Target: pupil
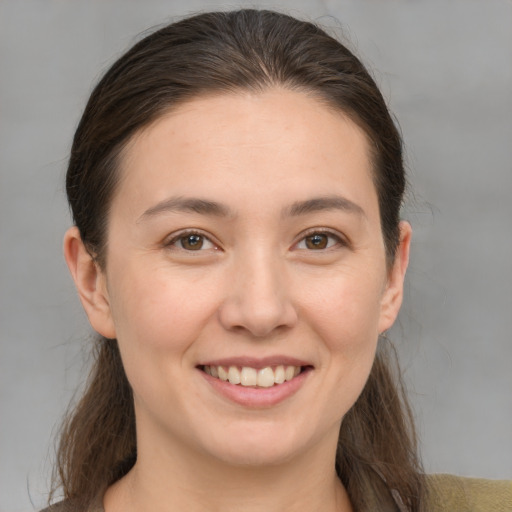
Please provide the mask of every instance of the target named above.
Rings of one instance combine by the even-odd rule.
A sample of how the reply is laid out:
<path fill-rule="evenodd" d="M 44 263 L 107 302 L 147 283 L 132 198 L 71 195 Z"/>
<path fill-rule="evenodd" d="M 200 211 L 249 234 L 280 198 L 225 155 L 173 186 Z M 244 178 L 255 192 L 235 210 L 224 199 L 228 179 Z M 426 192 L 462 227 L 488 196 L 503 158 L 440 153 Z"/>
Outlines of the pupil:
<path fill-rule="evenodd" d="M 309 248 L 318 249 L 322 249 L 326 247 L 327 243 L 327 237 L 324 235 L 320 234 L 316 234 L 309 237 L 308 238 L 308 244 Z"/>
<path fill-rule="evenodd" d="M 198 235 L 190 235 L 186 237 L 185 236 L 184 244 L 185 248 L 194 249 L 200 249 L 202 245 L 202 237 Z"/>

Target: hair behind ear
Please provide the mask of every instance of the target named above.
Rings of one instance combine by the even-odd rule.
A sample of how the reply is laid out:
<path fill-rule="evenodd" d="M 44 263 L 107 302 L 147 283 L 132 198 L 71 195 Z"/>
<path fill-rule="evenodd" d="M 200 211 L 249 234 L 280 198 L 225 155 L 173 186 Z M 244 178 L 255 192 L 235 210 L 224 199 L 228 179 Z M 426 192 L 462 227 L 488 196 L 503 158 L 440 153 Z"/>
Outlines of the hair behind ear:
<path fill-rule="evenodd" d="M 417 451 L 417 442 L 412 411 L 408 403 L 398 367 L 398 359 L 393 345 L 385 338 L 381 337 L 376 357 L 368 380 L 358 400 L 344 418 L 340 430 L 336 462 L 337 472 L 344 485 L 356 510 L 374 510 L 377 506 L 379 511 L 395 510 L 415 512 L 425 511 L 425 489 L 423 473 Z M 378 496 L 378 503 L 374 502 Z"/>
<path fill-rule="evenodd" d="M 51 501 L 58 488 L 62 487 L 64 498 L 80 501 L 80 506 L 86 507 L 106 487 L 126 474 L 136 461 L 135 417 L 132 392 L 124 371 L 117 341 L 100 337 L 96 340 L 93 353 L 94 361 L 83 397 L 69 413 L 63 422 L 57 456 L 57 463 L 53 479 L 53 486 L 49 500 Z"/>

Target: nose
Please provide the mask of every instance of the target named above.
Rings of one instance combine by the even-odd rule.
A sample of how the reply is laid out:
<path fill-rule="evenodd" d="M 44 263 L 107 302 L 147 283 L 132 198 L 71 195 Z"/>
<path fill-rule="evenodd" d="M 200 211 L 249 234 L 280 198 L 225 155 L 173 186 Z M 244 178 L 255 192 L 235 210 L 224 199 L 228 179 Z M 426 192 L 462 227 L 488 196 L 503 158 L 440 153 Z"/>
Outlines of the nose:
<path fill-rule="evenodd" d="M 285 273 L 279 264 L 277 255 L 254 254 L 249 257 L 241 258 L 230 270 L 230 276 L 228 280 L 226 296 L 219 309 L 219 319 L 224 328 L 231 331 L 244 331 L 255 337 L 261 338 L 270 335 L 276 331 L 293 327 L 299 319 L 291 297 L 290 290 Z"/>

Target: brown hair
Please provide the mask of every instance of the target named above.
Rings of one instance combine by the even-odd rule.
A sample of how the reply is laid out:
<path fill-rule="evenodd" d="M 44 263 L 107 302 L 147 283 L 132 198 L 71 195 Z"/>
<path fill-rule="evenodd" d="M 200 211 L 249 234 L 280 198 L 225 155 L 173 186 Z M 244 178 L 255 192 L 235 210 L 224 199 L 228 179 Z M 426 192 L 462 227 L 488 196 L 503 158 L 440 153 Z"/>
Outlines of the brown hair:
<path fill-rule="evenodd" d="M 200 14 L 162 28 L 140 41 L 111 67 L 93 91 L 74 137 L 66 180 L 68 198 L 75 223 L 88 250 L 104 267 L 108 212 L 119 176 L 118 161 L 124 147 L 134 134 L 162 115 L 185 101 L 206 94 L 245 90 L 260 91 L 276 86 L 303 91 L 320 99 L 332 108 L 347 115 L 365 131 L 372 150 L 374 174 L 388 264 L 393 261 L 399 241 L 399 216 L 405 185 L 401 138 L 376 84 L 360 61 L 344 46 L 313 24 L 271 11 L 241 10 Z M 366 510 L 370 505 L 369 496 L 373 496 L 382 509 L 422 511 L 423 482 L 416 450 L 416 442 L 411 413 L 404 394 L 399 372 L 392 370 L 389 345 L 381 341 L 371 373 L 362 394 L 341 423 L 336 469 L 349 494 L 355 510 Z M 87 503 L 101 490 L 127 473 L 136 460 L 135 420 L 131 388 L 125 376 L 116 340 L 98 339 L 95 350 L 95 361 L 85 393 L 63 425 L 58 455 L 57 479 L 66 497 Z"/>

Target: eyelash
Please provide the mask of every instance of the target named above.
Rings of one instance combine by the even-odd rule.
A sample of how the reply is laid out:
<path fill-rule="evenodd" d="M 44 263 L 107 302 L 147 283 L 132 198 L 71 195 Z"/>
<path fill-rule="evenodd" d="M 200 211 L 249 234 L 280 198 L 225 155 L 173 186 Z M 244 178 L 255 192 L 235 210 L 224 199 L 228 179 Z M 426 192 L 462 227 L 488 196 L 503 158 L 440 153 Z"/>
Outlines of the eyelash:
<path fill-rule="evenodd" d="M 329 230 L 323 229 L 314 228 L 302 234 L 300 240 L 293 247 L 302 250 L 307 250 L 311 252 L 320 252 L 332 249 L 336 246 L 344 247 L 348 246 L 348 242 L 340 235 L 336 233 Z M 303 243 L 306 244 L 308 239 L 312 237 L 317 235 L 324 236 L 335 241 L 326 247 L 318 249 L 313 249 L 305 247 L 299 247 L 299 245 Z"/>
<path fill-rule="evenodd" d="M 207 248 L 210 249 L 218 249 L 217 245 L 207 236 L 203 233 L 199 231 L 195 230 L 187 230 L 179 233 L 171 238 L 169 241 L 165 242 L 165 247 L 171 248 L 177 245 L 177 243 L 186 239 L 187 237 L 196 236 L 201 238 L 202 244 L 207 243 L 211 244 L 212 247 Z M 175 247 L 175 249 L 180 250 L 187 252 L 201 252 L 201 250 L 206 250 L 201 247 L 197 250 L 187 249 L 183 247 Z"/>
<path fill-rule="evenodd" d="M 312 252 L 319 252 L 331 249 L 336 245 L 343 246 L 347 246 L 348 244 L 346 240 L 338 234 L 328 230 L 315 228 L 302 234 L 300 240 L 292 246 L 294 249 L 311 251 Z M 218 249 L 218 247 L 210 238 L 200 231 L 194 230 L 187 230 L 176 235 L 170 240 L 164 244 L 167 247 L 185 251 L 186 252 L 201 252 L 205 250 Z M 329 241 L 327 241 L 327 246 L 318 248 L 302 247 L 298 246 L 303 243 L 307 244 L 308 239 L 315 236 L 327 237 L 335 242 L 329 245 Z M 191 249 L 186 249 L 183 245 L 180 247 L 176 247 L 177 243 L 181 241 L 183 242 L 186 238 L 193 236 L 201 237 L 201 245 L 199 249 L 195 250 Z M 203 246 L 205 242 L 210 244 L 212 246 L 204 249 Z"/>

